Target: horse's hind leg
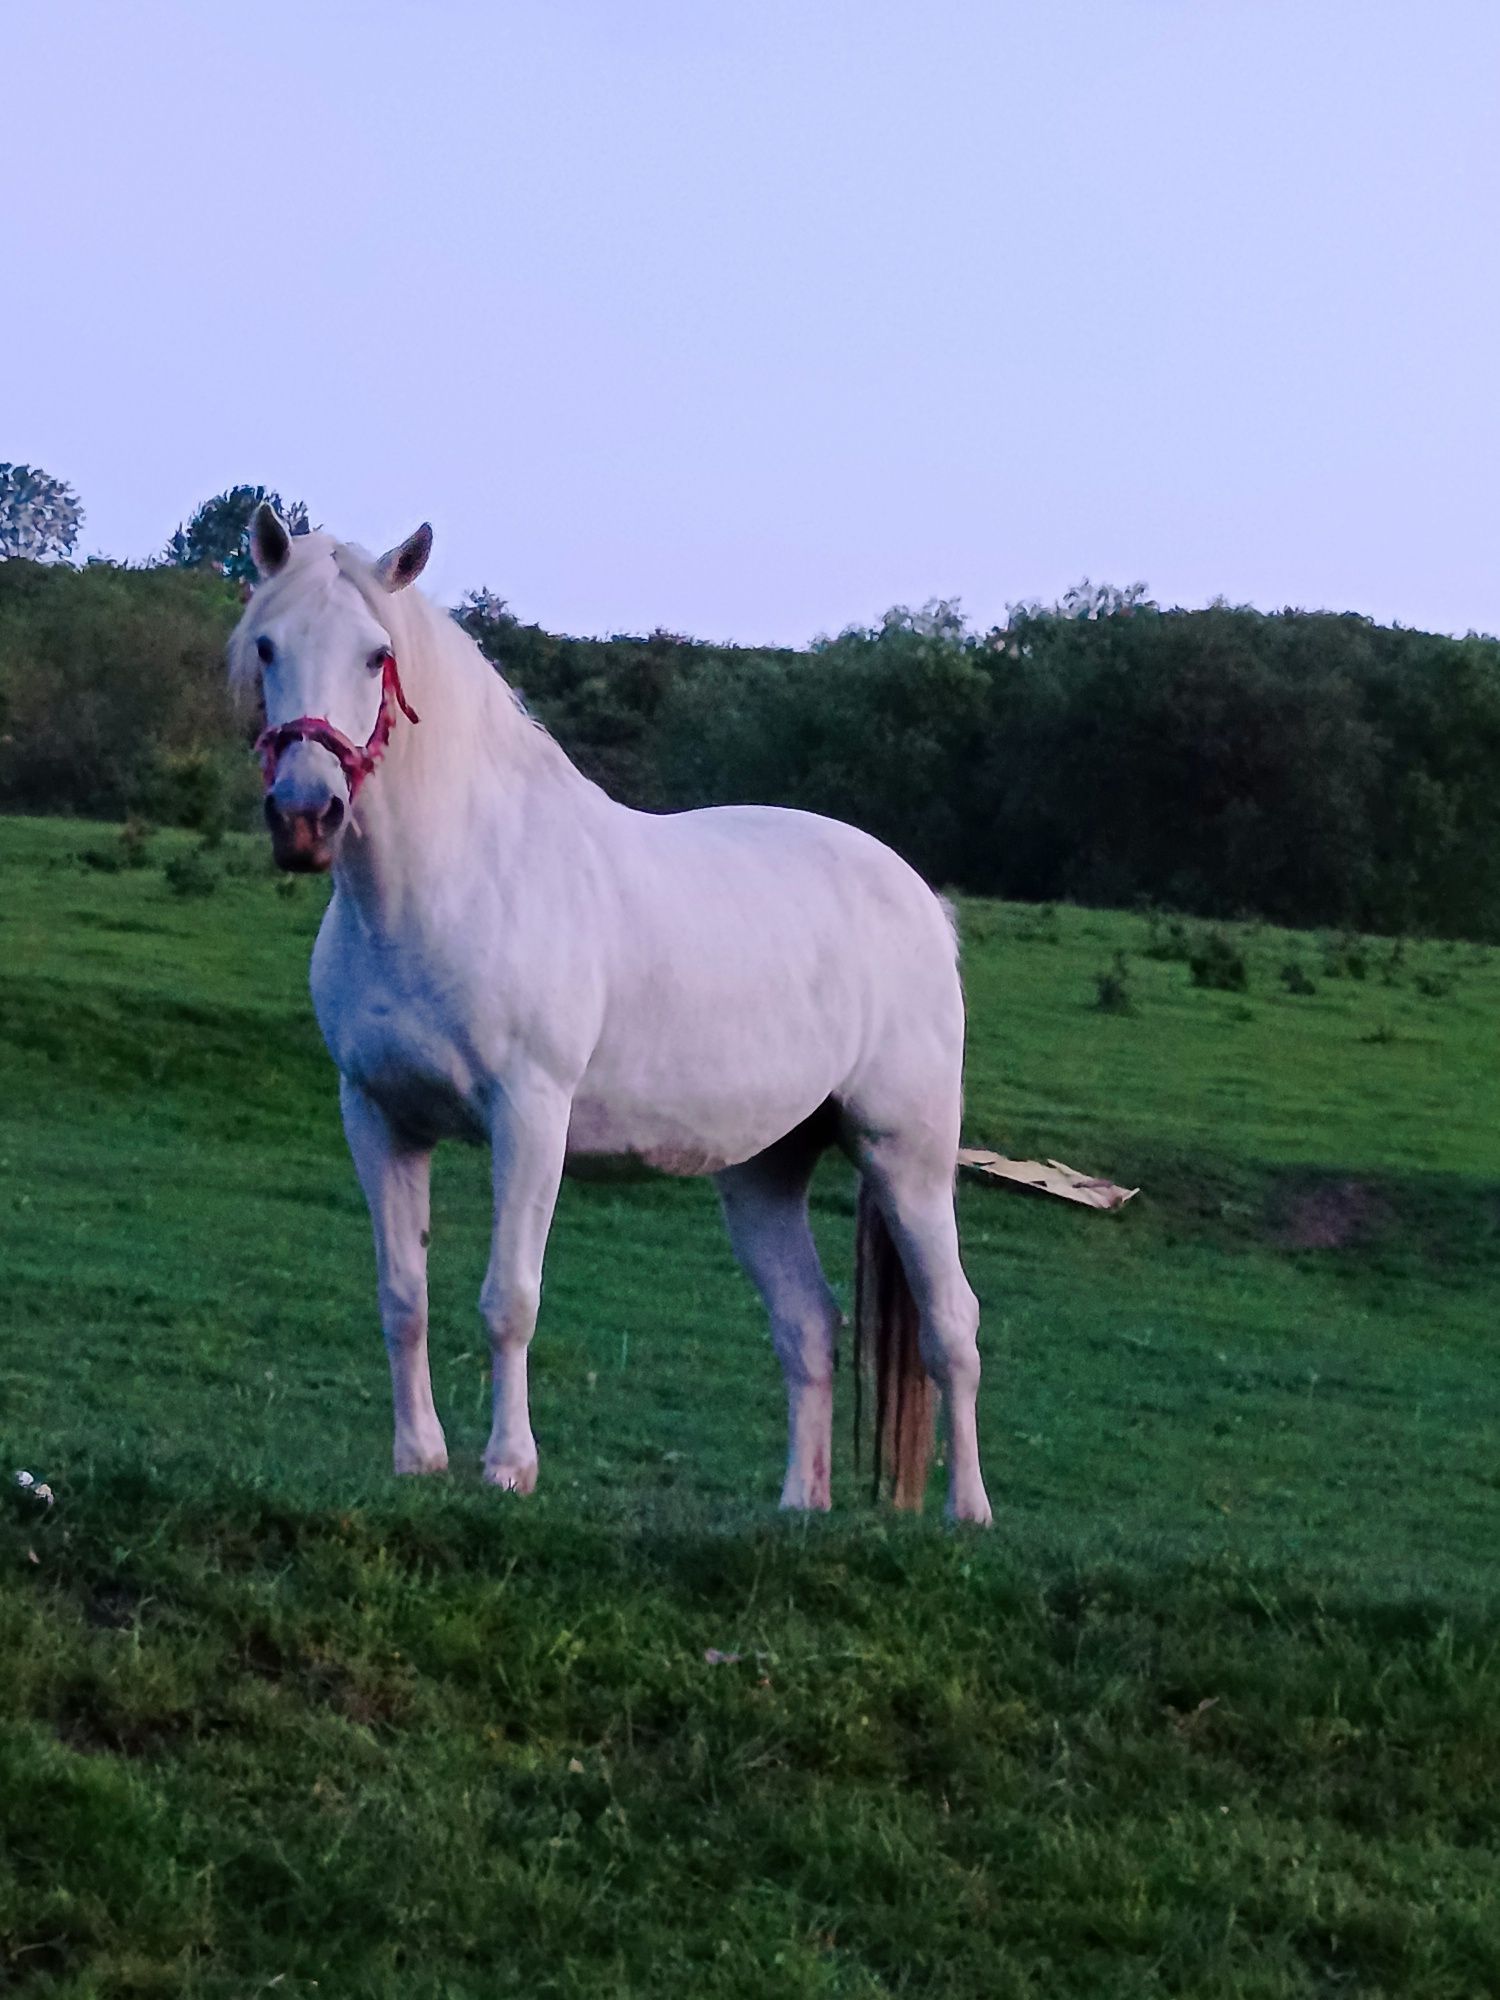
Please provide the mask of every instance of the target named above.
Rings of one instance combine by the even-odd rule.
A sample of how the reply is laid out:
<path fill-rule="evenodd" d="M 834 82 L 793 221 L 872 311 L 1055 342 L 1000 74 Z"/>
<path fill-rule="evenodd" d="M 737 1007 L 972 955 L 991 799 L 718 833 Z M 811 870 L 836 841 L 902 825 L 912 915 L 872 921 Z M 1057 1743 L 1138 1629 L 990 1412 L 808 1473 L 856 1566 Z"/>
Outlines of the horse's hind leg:
<path fill-rule="evenodd" d="M 764 1301 L 787 1389 L 790 1446 L 781 1503 L 784 1508 L 826 1510 L 830 1505 L 832 1386 L 836 1338 L 843 1319 L 822 1270 L 810 1226 L 807 1201 L 812 1172 L 823 1147 L 813 1138 L 795 1133 L 761 1155 L 716 1176 L 728 1232 L 737 1258 Z"/>
<path fill-rule="evenodd" d="M 977 1394 L 981 1370 L 977 1342 L 978 1304 L 960 1262 L 954 1199 L 955 1164 L 945 1142 L 940 1148 L 923 1138 L 909 1139 L 899 1133 L 854 1140 L 852 1149 L 890 1228 L 918 1309 L 923 1363 L 943 1394 L 949 1430 L 950 1477 L 947 1510 L 950 1518 L 989 1524 L 992 1516 L 981 1473 L 977 1439 Z"/>

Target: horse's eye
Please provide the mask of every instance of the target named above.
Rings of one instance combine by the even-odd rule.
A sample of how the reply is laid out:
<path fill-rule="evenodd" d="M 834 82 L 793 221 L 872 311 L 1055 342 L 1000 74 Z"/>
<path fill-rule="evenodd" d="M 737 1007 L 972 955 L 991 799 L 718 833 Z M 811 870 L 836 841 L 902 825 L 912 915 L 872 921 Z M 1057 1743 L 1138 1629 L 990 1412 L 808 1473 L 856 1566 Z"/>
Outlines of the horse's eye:
<path fill-rule="evenodd" d="M 390 655 L 389 648 L 383 646 L 376 649 L 369 657 L 367 664 L 372 673 L 382 672 Z"/>
<path fill-rule="evenodd" d="M 256 639 L 256 648 L 259 659 L 263 665 L 270 665 L 274 657 L 274 645 L 268 637 L 262 635 Z"/>

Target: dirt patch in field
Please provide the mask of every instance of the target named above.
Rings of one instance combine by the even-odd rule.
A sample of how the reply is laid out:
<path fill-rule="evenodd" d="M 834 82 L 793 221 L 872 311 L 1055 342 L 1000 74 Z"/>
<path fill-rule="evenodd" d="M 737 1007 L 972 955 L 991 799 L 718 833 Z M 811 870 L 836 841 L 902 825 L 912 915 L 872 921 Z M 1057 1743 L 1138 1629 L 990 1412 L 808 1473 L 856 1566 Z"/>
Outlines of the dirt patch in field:
<path fill-rule="evenodd" d="M 1376 1187 L 1355 1177 L 1301 1183 L 1282 1190 L 1273 1207 L 1272 1234 L 1279 1247 L 1294 1250 L 1340 1250 L 1368 1245 L 1385 1234 L 1396 1219 L 1390 1203 Z"/>

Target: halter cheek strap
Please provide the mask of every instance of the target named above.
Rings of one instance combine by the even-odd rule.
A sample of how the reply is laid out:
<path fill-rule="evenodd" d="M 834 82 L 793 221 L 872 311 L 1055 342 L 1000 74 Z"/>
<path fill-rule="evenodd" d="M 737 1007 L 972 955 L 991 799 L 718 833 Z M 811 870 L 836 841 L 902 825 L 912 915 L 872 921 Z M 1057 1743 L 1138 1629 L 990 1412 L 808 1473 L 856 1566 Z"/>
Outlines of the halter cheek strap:
<path fill-rule="evenodd" d="M 275 781 L 280 757 L 294 742 L 314 742 L 334 755 L 344 774 L 351 806 L 364 780 L 373 772 L 386 750 L 399 709 L 414 726 L 420 720 L 403 695 L 395 655 L 388 648 L 383 655 L 381 705 L 372 733 L 361 749 L 324 717 L 304 716 L 265 729 L 255 741 L 254 751 L 261 763 L 265 789 L 269 791 Z"/>

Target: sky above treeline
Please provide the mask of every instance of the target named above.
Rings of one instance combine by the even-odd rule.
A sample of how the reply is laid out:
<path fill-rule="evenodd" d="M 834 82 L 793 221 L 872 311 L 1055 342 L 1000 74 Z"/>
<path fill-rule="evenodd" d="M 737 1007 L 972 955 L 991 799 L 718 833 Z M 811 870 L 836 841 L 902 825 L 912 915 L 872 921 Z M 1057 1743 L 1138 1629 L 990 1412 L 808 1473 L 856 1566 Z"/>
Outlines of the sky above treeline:
<path fill-rule="evenodd" d="M 1500 9 L 1489 0 L 688 0 L 459 0 L 198 4 L 7 0 L 2 34 L 11 193 L 0 209 L 0 454 L 69 479 L 87 508 L 81 553 L 145 559 L 200 500 L 236 481 L 269 483 L 346 538 L 382 548 L 427 517 L 437 532 L 429 583 L 446 600 L 484 585 L 548 628 L 583 633 L 668 628 L 711 639 L 795 643 L 933 596 L 957 597 L 979 625 L 1080 580 L 1146 581 L 1160 602 L 1344 608 L 1444 631 L 1500 630 L 1500 279 L 1496 257 Z"/>

